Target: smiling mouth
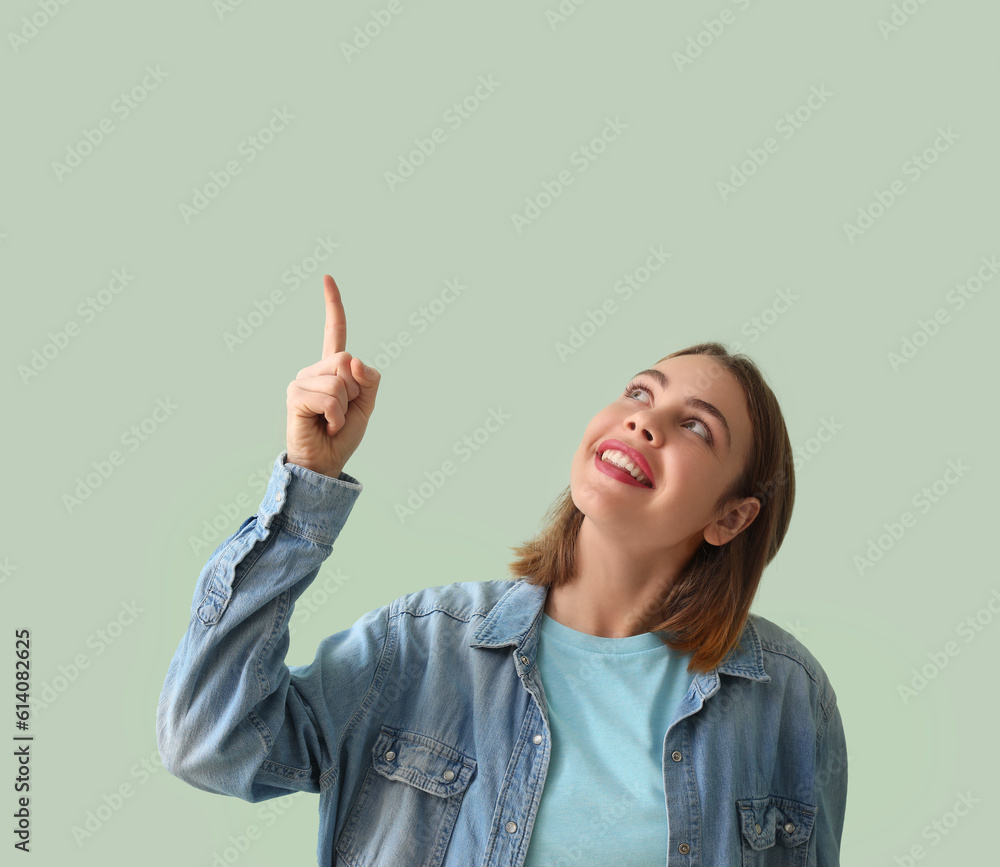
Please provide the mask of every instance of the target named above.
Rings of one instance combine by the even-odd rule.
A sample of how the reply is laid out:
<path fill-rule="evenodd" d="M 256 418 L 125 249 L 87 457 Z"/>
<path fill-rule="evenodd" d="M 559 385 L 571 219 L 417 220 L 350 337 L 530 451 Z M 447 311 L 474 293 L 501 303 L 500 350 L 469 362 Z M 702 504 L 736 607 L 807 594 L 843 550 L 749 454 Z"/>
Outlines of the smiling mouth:
<path fill-rule="evenodd" d="M 650 489 L 653 487 L 650 481 L 635 464 L 620 451 L 613 449 L 608 449 L 603 452 L 597 452 L 598 460 L 615 467 L 624 473 L 631 476 L 633 480 L 645 487 Z M 612 453 L 606 461 L 604 455 L 609 452 Z M 636 469 L 633 470 L 625 464 L 629 464 Z"/>

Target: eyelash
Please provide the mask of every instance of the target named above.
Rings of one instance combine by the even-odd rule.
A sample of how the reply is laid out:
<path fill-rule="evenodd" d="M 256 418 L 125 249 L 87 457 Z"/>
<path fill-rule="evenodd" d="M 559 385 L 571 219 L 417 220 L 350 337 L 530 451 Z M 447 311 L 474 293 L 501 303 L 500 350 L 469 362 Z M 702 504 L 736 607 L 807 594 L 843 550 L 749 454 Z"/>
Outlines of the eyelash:
<path fill-rule="evenodd" d="M 636 389 L 644 391 L 652 398 L 652 391 L 642 380 L 636 379 L 629 383 L 622 396 L 627 397 Z M 705 427 L 707 434 L 706 441 L 709 445 L 713 445 L 713 434 L 710 426 L 703 417 L 696 415 L 692 417 L 698 421 Z"/>

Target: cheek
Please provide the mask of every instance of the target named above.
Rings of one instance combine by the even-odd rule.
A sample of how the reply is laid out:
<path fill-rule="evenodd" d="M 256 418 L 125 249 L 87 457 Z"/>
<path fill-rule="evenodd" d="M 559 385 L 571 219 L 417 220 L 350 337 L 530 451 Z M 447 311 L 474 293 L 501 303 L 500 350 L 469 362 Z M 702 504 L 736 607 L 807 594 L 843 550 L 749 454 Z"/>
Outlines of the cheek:
<path fill-rule="evenodd" d="M 569 469 L 570 481 L 571 485 L 577 484 L 585 474 L 587 469 L 587 461 L 592 460 L 592 456 L 587 448 L 581 447 L 574 455 Z"/>
<path fill-rule="evenodd" d="M 576 456 L 580 457 L 591 454 L 601 440 L 613 435 L 613 422 L 602 413 L 596 416 L 589 422 L 584 431 L 576 451 Z"/>
<path fill-rule="evenodd" d="M 668 449 L 664 455 L 661 472 L 665 482 L 673 488 L 676 492 L 693 505 L 711 499 L 715 494 L 715 482 L 709 468 L 688 449 L 677 449 L 672 451 Z"/>
<path fill-rule="evenodd" d="M 602 411 L 594 416 L 585 427 L 584 439 L 593 439 L 597 436 L 599 431 L 608 429 L 611 425 L 613 420 L 611 419 L 606 411 Z"/>

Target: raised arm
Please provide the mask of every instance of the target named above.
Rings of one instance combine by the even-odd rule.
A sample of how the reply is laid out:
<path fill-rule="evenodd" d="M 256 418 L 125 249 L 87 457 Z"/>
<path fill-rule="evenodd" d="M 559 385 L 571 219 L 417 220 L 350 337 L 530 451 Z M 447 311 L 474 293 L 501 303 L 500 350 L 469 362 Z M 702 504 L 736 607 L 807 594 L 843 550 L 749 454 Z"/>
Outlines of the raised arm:
<path fill-rule="evenodd" d="M 288 625 L 295 602 L 317 576 L 363 487 L 342 468 L 360 443 L 373 407 L 380 376 L 344 351 L 347 324 L 336 283 L 325 277 L 326 319 L 322 360 L 301 371 L 288 388 L 288 450 L 277 459 L 260 508 L 217 548 L 201 571 L 194 594 L 189 623 L 168 668 L 157 711 L 157 741 L 165 768 L 199 789 L 257 801 L 295 790 L 318 791 L 336 779 L 350 722 L 373 684 L 388 628 L 388 606 L 366 614 L 350 628 L 324 639 L 312 664 L 291 669 L 284 662 L 289 643 Z"/>

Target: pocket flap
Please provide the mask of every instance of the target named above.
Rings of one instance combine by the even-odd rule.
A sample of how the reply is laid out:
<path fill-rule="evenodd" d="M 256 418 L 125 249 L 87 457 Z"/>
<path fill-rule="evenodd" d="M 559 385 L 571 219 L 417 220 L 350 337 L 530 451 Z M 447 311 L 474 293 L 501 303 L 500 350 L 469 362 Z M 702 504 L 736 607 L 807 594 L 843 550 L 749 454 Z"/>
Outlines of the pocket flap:
<path fill-rule="evenodd" d="M 378 773 L 388 779 L 406 782 L 428 793 L 445 797 L 462 792 L 466 789 L 476 769 L 476 760 L 462 752 L 433 738 L 413 732 L 382 725 L 379 736 L 373 748 L 373 766 Z"/>
<path fill-rule="evenodd" d="M 812 829 L 817 809 L 812 805 L 792 799 L 771 796 L 763 798 L 736 800 L 741 822 L 742 835 L 755 851 L 773 847 L 776 842 L 787 847 L 797 846 L 807 841 Z"/>

